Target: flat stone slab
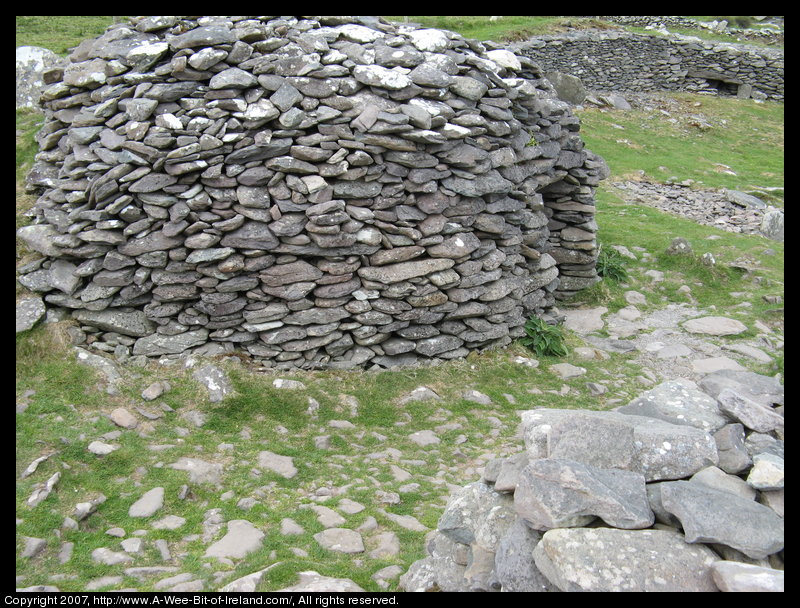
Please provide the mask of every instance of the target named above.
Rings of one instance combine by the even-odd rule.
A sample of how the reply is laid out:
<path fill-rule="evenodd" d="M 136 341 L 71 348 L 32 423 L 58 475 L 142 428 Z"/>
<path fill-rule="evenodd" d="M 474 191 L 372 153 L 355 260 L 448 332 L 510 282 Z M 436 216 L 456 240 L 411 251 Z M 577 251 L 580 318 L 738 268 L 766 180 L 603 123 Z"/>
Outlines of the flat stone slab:
<path fill-rule="evenodd" d="M 712 565 L 712 573 L 713 579 L 720 591 L 729 592 L 784 592 L 784 571 L 733 561 L 718 561 Z"/>
<path fill-rule="evenodd" d="M 737 320 L 719 316 L 710 316 L 687 320 L 682 325 L 685 330 L 692 333 L 720 336 L 729 335 L 737 335 L 747 330 L 747 327 L 741 322 Z"/>
<path fill-rule="evenodd" d="M 348 554 L 363 553 L 365 550 L 361 534 L 353 530 L 342 528 L 329 528 L 314 535 L 314 538 L 321 547 L 328 550 Z"/>
<path fill-rule="evenodd" d="M 713 436 L 691 426 L 671 424 L 655 418 L 630 415 L 612 411 L 597 412 L 541 408 L 522 412 L 523 437 L 531 459 L 552 458 L 572 460 L 603 468 L 614 468 L 643 473 L 647 482 L 665 479 L 682 479 L 706 467 L 718 465 L 718 455 Z"/>
<path fill-rule="evenodd" d="M 716 400 L 698 389 L 696 385 L 688 380 L 679 379 L 661 383 L 654 388 L 642 394 L 627 405 L 615 410 L 624 414 L 645 416 L 660 419 L 672 424 L 687 425 L 713 433 L 730 422 L 720 411 Z"/>
<path fill-rule="evenodd" d="M 207 365 L 194 372 L 192 376 L 195 380 L 201 383 L 207 389 L 210 401 L 214 403 L 220 402 L 226 397 L 233 393 L 233 388 L 227 376 L 223 370 L 213 365 Z"/>
<path fill-rule="evenodd" d="M 762 559 L 784 548 L 784 521 L 771 509 L 752 500 L 740 497 L 730 492 L 709 487 L 698 482 L 674 481 L 661 484 L 661 504 L 666 511 L 677 517 L 683 527 L 686 543 L 719 543 L 737 550 L 754 559 Z"/>
<path fill-rule="evenodd" d="M 293 458 L 286 456 L 279 455 L 269 451 L 261 451 L 258 457 L 258 467 L 268 470 L 278 474 L 285 478 L 290 479 L 296 476 L 298 471 L 293 462 Z"/>
<path fill-rule="evenodd" d="M 228 530 L 224 537 L 207 548 L 204 554 L 205 557 L 232 558 L 241 558 L 260 549 L 265 534 L 250 522 L 246 520 L 230 520 L 228 524 Z"/>
<path fill-rule="evenodd" d="M 223 469 L 222 465 L 218 463 L 210 463 L 200 459 L 183 457 L 168 467 L 178 470 L 182 470 L 189 473 L 189 479 L 191 483 L 207 483 L 217 485 L 220 483 Z"/>
<path fill-rule="evenodd" d="M 314 571 L 305 571 L 298 573 L 299 581 L 297 584 L 278 590 L 278 592 L 362 592 L 365 590 L 349 579 L 340 579 L 323 576 Z"/>
<path fill-rule="evenodd" d="M 767 406 L 784 403 L 784 387 L 776 378 L 762 375 L 749 371 L 739 372 L 731 370 L 721 370 L 706 376 L 698 382 L 699 387 L 711 396 L 716 398 L 723 389 L 727 388 L 742 396 Z"/>
<path fill-rule="evenodd" d="M 598 308 L 567 310 L 563 311 L 565 317 L 564 326 L 568 329 L 580 334 L 585 334 L 602 329 L 605 326 L 601 316 L 608 312 L 608 309 L 604 307 L 596 307 Z"/>
<path fill-rule="evenodd" d="M 784 418 L 770 407 L 759 403 L 744 396 L 733 390 L 725 388 L 717 396 L 720 410 L 735 420 L 742 423 L 746 427 L 760 433 L 766 433 L 784 427 Z"/>
<path fill-rule="evenodd" d="M 640 473 L 615 469 L 601 469 L 590 465 L 562 459 L 539 459 L 529 463 L 521 472 L 514 495 L 514 507 L 517 514 L 522 517 L 536 530 L 547 530 L 555 528 L 584 526 L 598 517 L 615 528 L 630 529 L 647 528 L 653 524 L 654 516 L 648 501 L 644 476 Z"/>
<path fill-rule="evenodd" d="M 621 530 L 609 528 L 567 528 L 547 531 L 533 551 L 534 561 L 541 572 L 562 591 L 569 592 L 589 591 L 594 592 L 712 592 L 718 590 L 711 575 L 711 565 L 720 559 L 709 547 L 687 544 L 680 533 L 666 530 Z"/>
<path fill-rule="evenodd" d="M 129 508 L 128 516 L 133 517 L 150 517 L 163 506 L 164 496 L 164 487 L 156 487 L 147 492 Z"/>

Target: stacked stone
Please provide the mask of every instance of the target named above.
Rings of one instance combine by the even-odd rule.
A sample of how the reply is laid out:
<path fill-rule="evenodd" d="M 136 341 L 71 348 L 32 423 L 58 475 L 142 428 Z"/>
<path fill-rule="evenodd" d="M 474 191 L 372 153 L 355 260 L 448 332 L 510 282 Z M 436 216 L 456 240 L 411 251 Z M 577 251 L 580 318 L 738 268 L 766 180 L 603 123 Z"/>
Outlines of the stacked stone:
<path fill-rule="evenodd" d="M 738 96 L 742 98 L 784 101 L 784 55 L 781 49 L 740 44 L 709 42 L 692 37 L 671 36 L 666 38 L 613 31 L 609 32 L 588 30 L 557 35 L 538 36 L 511 46 L 515 52 L 537 62 L 546 72 L 557 71 L 578 77 L 587 89 L 602 91 L 627 91 L 642 92 L 687 90 L 691 92 Z M 627 59 L 623 62 L 619 61 L 620 56 Z"/>
<path fill-rule="evenodd" d="M 698 385 L 685 380 L 667 381 L 614 411 L 597 412 L 540 408 L 522 413 L 522 429 L 526 450 L 507 458 L 489 460 L 482 479 L 454 492 L 426 546 L 428 557 L 414 563 L 399 582 L 405 591 L 783 591 L 784 505 L 783 388 L 775 379 L 748 372 L 720 371 L 706 376 Z"/>
<path fill-rule="evenodd" d="M 18 231 L 27 244 L 47 257 L 21 269 L 21 282 L 52 306 L 70 309 L 96 347 L 120 355 L 169 356 L 189 350 L 211 355 L 239 349 L 278 367 L 356 367 L 371 364 L 388 366 L 465 356 L 470 350 L 505 345 L 521 334 L 526 317 L 551 310 L 559 289 L 559 264 L 568 276 L 594 281 L 593 188 L 607 172 L 603 161 L 583 148 L 577 120 L 530 61 L 449 32 L 394 25 L 369 17 L 142 17 L 77 46 L 59 80 L 41 96 L 47 119 L 38 137 L 41 149 L 28 183 L 44 191 L 32 211 L 37 223 Z M 577 288 L 572 278 L 563 285 L 567 293 Z"/>

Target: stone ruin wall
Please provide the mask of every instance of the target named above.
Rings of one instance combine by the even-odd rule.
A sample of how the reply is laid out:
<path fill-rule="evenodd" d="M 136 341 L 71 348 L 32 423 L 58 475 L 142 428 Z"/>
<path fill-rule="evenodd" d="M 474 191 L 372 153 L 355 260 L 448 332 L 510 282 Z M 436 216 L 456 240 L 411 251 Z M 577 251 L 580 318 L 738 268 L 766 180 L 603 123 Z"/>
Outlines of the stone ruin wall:
<path fill-rule="evenodd" d="M 37 137 L 41 148 L 27 184 L 40 195 L 31 213 L 34 223 L 17 231 L 20 239 L 45 256 L 18 269 L 20 283 L 43 296 L 47 306 L 72 315 L 93 347 L 122 357 L 172 355 L 190 351 L 205 355 L 242 351 L 270 366 L 312 368 L 392 367 L 426 360 L 461 358 L 473 350 L 506 345 L 522 334 L 528 316 L 550 314 L 556 302 L 597 281 L 593 191 L 608 172 L 604 162 L 583 147 L 577 120 L 531 60 L 448 32 L 387 24 L 377 18 L 147 17 L 110 27 L 104 35 L 76 47 L 66 68 L 44 74 L 49 84 L 41 99 L 47 121 Z"/>
<path fill-rule="evenodd" d="M 728 95 L 765 100 L 784 101 L 784 54 L 782 50 L 748 45 L 710 42 L 688 37 L 673 37 L 667 38 L 618 32 L 589 31 L 560 35 L 540 36 L 511 47 L 517 54 L 524 55 L 540 65 L 546 72 L 557 71 L 578 77 L 587 89 L 601 91 L 621 91 L 652 92 L 661 90 Z"/>

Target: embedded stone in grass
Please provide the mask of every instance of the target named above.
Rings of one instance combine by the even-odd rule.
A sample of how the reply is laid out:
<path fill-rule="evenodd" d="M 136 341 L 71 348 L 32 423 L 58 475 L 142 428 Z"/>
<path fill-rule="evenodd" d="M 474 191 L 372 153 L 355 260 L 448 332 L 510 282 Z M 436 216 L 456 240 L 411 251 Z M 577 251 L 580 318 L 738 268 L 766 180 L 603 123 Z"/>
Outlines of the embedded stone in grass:
<path fill-rule="evenodd" d="M 575 366 L 568 363 L 561 363 L 550 366 L 550 370 L 561 378 L 566 379 L 577 377 L 586 373 L 587 369 Z"/>
<path fill-rule="evenodd" d="M 442 400 L 438 394 L 428 387 L 421 386 L 416 388 L 405 396 L 401 397 L 398 403 L 401 405 L 414 401 Z"/>
<path fill-rule="evenodd" d="M 119 407 L 113 410 L 109 416 L 111 421 L 118 426 L 129 429 L 135 428 L 138 424 L 138 420 L 127 409 Z"/>
<path fill-rule="evenodd" d="M 118 449 L 119 449 L 119 445 L 108 444 L 98 441 L 93 441 L 88 445 L 87 449 L 91 452 L 98 455 L 105 455 L 109 454 Z"/>
<path fill-rule="evenodd" d="M 230 558 L 241 558 L 260 549 L 265 533 L 246 520 L 230 520 L 228 524 L 228 531 L 224 537 L 207 548 L 204 554 L 205 557 Z"/>
<path fill-rule="evenodd" d="M 92 551 L 91 556 L 93 561 L 106 565 L 116 565 L 124 563 L 129 563 L 133 561 L 133 558 L 128 554 L 121 552 L 115 552 L 107 548 L 103 547 Z"/>
<path fill-rule="evenodd" d="M 422 447 L 426 447 L 432 445 L 439 444 L 441 440 L 432 430 L 424 430 L 413 433 L 408 438 L 413 442 Z"/>
<path fill-rule="evenodd" d="M 166 381 L 156 381 L 141 393 L 141 398 L 147 401 L 152 401 L 156 399 L 166 392 L 171 389 L 171 385 Z"/>
<path fill-rule="evenodd" d="M 314 535 L 314 538 L 320 546 L 328 550 L 338 552 L 350 554 L 361 553 L 365 550 L 361 534 L 353 530 L 342 528 L 329 528 Z"/>
<path fill-rule="evenodd" d="M 298 471 L 293 462 L 293 458 L 276 454 L 269 451 L 263 451 L 259 453 L 258 466 L 262 468 L 276 473 L 288 479 L 295 477 Z"/>
<path fill-rule="evenodd" d="M 281 520 L 281 535 L 299 535 L 304 534 L 305 530 L 291 518 L 285 518 Z"/>
<path fill-rule="evenodd" d="M 132 517 L 150 517 L 163 506 L 164 492 L 164 487 L 156 487 L 147 492 L 129 508 L 128 516 Z"/>
<path fill-rule="evenodd" d="M 216 485 L 220 484 L 222 473 L 222 465 L 217 463 L 211 463 L 198 459 L 185 457 L 168 466 L 171 468 L 186 471 L 189 473 L 191 483 L 208 483 Z"/>
<path fill-rule="evenodd" d="M 300 580 L 298 584 L 278 590 L 280 592 L 292 592 L 296 591 L 315 592 L 362 592 L 365 590 L 349 579 L 339 579 L 323 576 L 313 571 L 307 571 L 298 573 Z"/>
<path fill-rule="evenodd" d="M 220 402 L 234 391 L 227 376 L 224 371 L 217 367 L 212 365 L 206 365 L 195 372 L 192 377 L 205 386 L 208 391 L 210 401 L 214 403 Z"/>
<path fill-rule="evenodd" d="M 278 378 L 273 381 L 273 387 L 281 389 L 305 389 L 306 387 L 302 382 L 291 380 Z"/>
<path fill-rule="evenodd" d="M 747 330 L 746 326 L 738 320 L 717 316 L 710 316 L 700 318 L 690 319 L 682 324 L 687 332 L 721 336 L 724 335 L 737 335 Z"/>
<path fill-rule="evenodd" d="M 182 526 L 186 523 L 186 519 L 182 517 L 174 515 L 169 515 L 153 523 L 152 526 L 155 529 L 159 529 L 174 530 Z"/>

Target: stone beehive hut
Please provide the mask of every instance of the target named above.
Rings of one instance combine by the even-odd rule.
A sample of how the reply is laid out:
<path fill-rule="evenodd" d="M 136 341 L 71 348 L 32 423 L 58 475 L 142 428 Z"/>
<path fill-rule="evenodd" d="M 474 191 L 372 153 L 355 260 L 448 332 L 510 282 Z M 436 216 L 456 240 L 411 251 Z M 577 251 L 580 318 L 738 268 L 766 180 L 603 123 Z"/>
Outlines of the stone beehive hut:
<path fill-rule="evenodd" d="M 578 122 L 531 61 L 448 32 L 389 24 L 376 17 L 146 17 L 110 27 L 104 35 L 76 47 L 65 70 L 45 75 L 50 84 L 41 97 L 47 120 L 38 136 L 41 149 L 28 183 L 41 194 L 32 211 L 35 221 L 17 234 L 45 257 L 20 269 L 20 282 L 43 295 L 48 306 L 68 309 L 96 347 L 119 354 L 157 356 L 195 350 L 207 355 L 239 350 L 278 367 L 396 366 L 430 358 L 453 359 L 476 349 L 505 345 L 520 335 L 527 316 L 547 314 L 557 300 L 597 281 L 593 190 L 608 171 L 603 161 L 584 148 Z"/>

